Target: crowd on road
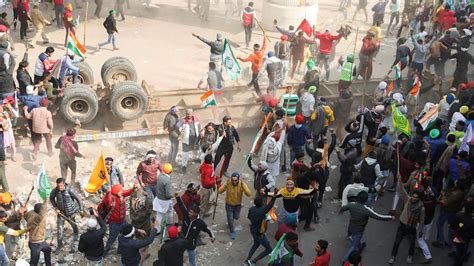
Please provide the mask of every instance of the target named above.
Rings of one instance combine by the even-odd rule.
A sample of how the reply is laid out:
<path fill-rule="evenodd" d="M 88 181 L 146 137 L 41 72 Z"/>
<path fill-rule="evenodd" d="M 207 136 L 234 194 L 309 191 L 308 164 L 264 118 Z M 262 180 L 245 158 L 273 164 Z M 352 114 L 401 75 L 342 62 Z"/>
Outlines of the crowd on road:
<path fill-rule="evenodd" d="M 441 3 L 406 1 L 402 11 L 399 0 L 379 1 L 373 7 L 373 23 L 363 38 L 358 57 L 351 53 L 338 59 L 338 98 L 332 102 L 318 95 L 318 90 L 330 77 L 330 63 L 333 59 L 335 47 L 341 38 L 354 37 L 351 27 L 344 25 L 334 35 L 328 30 L 321 32 L 305 22 L 296 29 L 290 24 L 286 30 L 275 21 L 275 29 L 283 35 L 270 52 L 266 33 L 261 44 L 253 44 L 253 53 L 238 60 L 251 63 L 252 78 L 248 85 L 254 87 L 262 104 L 262 124 L 239 172 L 229 170 L 234 150 L 241 153 L 241 138 L 230 116 L 223 117 L 220 124 L 209 123 L 202 125 L 193 110 L 172 106 L 163 122 L 164 130 L 169 134 L 170 150 L 167 158 L 158 158 L 159 151 L 149 150 L 137 166 L 135 180 L 129 184 L 112 157 L 102 159 L 106 169 L 98 176 L 107 181 L 92 196 L 101 202 L 96 206 L 86 209 L 84 194 L 76 179 L 77 158 L 83 157 L 75 140 L 76 130 L 71 127 L 53 146 L 59 150 L 60 177 L 51 191 L 39 191 L 44 201 L 29 208 L 28 202 L 22 203 L 11 193 L 5 173 L 5 150 L 9 149 L 15 161 L 15 137 L 13 129 L 19 116 L 18 102 L 23 103 L 33 145 L 31 159 L 36 161 L 43 136 L 51 156 L 53 120 L 49 101 L 56 101 L 66 82 L 77 82 L 78 69 L 73 63 L 82 60 L 71 53 L 61 59 L 59 76 L 51 74 L 56 63 L 52 58 L 55 48 L 49 47 L 37 57 L 33 78 L 28 72 L 28 48 L 17 69 L 18 92 L 12 75 L 16 64 L 12 54 L 11 27 L 16 28 L 16 17 L 12 24 L 6 15 L 0 15 L 0 30 L 5 29 L 0 42 L 0 95 L 3 111 L 0 126 L 0 183 L 3 190 L 0 194 L 0 264 L 5 265 L 17 257 L 19 236 L 27 233 L 31 265 L 38 265 L 42 252 L 46 266 L 52 264 L 53 245 L 46 238 L 48 208 L 54 209 L 57 218 L 54 254 L 59 256 L 68 245 L 70 253 L 82 252 L 88 265 L 104 265 L 106 256 L 118 254 L 122 265 L 140 265 L 154 253 L 159 253 L 154 265 L 182 265 L 186 252 L 191 266 L 198 265 L 196 251 L 202 243 L 201 231 L 214 242 L 217 234 L 207 224 L 215 218 L 219 194 L 225 194 L 224 204 L 230 241 L 245 241 L 234 225 L 240 217 L 244 196 L 254 199 L 247 215 L 252 245 L 243 260 L 246 265 L 254 265 L 268 257 L 268 265 L 294 265 L 294 256 L 303 256 L 298 243 L 298 235 L 315 233 L 313 224 L 320 222 L 319 209 L 324 207 L 326 186 L 331 171 L 339 171 L 337 198 L 341 204 L 340 213 L 350 212 L 346 237 L 351 242 L 342 258 L 331 257 L 328 240 L 320 239 L 314 242 L 315 257 L 312 266 L 345 265 L 361 265 L 363 251 L 367 244 L 362 240 L 370 217 L 381 221 L 398 220 L 388 264 L 413 263 L 417 244 L 421 251 L 423 264 L 437 263 L 433 253 L 437 249 L 449 250 L 453 265 L 461 265 L 470 258 L 469 244 L 474 233 L 472 180 L 474 167 L 474 83 L 468 80 L 468 66 L 474 62 L 469 50 L 474 20 L 472 5 L 463 1 Z M 385 37 L 392 36 L 402 14 L 394 62 L 387 64 L 387 76 L 378 85 L 370 101 L 350 116 L 354 99 L 351 85 L 354 79 L 371 79 L 373 63 L 382 43 L 382 24 L 387 5 L 392 13 Z M 219 34 L 214 42 L 192 34 L 211 48 L 209 70 L 199 83 L 216 92 L 224 89 L 221 61 L 224 45 L 223 35 Z M 48 42 L 41 29 L 51 23 L 43 17 L 35 3 L 32 11 L 25 10 L 28 0 L 12 4 L 19 17 L 21 38 L 27 37 L 29 19 L 37 30 L 37 36 L 28 44 L 33 47 L 40 35 Z M 252 32 L 258 23 L 253 2 L 240 9 L 229 0 L 229 16 L 240 11 L 247 50 L 252 43 Z M 59 18 L 63 11 L 54 0 L 57 26 L 64 21 L 67 47 L 70 33 L 76 32 L 71 3 L 65 5 L 64 19 Z M 125 19 L 122 0 L 118 0 L 116 10 L 111 10 L 104 24 L 109 41 L 115 50 L 116 14 Z M 174 191 L 172 184 L 178 171 L 183 175 L 200 175 L 200 183 L 189 183 L 185 192 Z M 439 101 L 421 102 L 420 94 L 438 84 L 448 84 L 449 91 L 442 92 Z M 393 196 L 390 213 L 382 214 L 374 204 L 379 198 Z M 209 1 L 200 1 L 194 9 L 204 21 L 209 17 Z M 449 83 L 444 66 L 449 59 L 456 60 L 456 68 Z M 303 82 L 298 87 L 284 86 L 293 77 L 305 70 Z M 64 239 L 65 221 L 73 228 L 73 241 L 69 243 Z M 253 184 L 248 184 L 241 176 L 246 165 L 253 174 Z M 273 248 L 267 236 L 268 226 L 278 227 L 274 237 L 276 244 Z M 363 10 L 367 21 L 367 0 L 360 0 L 353 17 Z M 396 257 L 403 238 L 409 255 L 405 258 Z M 267 92 L 261 92 L 259 81 L 266 73 L 269 81 Z M 188 170 L 190 160 L 201 165 L 197 173 Z M 161 241 L 158 252 L 149 248 L 158 235 Z M 79 219 L 86 219 L 87 229 L 81 233 L 78 224 Z M 349 1 L 341 1 L 340 10 L 346 14 Z M 98 9 L 95 15 L 99 18 L 102 1 L 96 1 Z M 435 240 L 430 238 L 433 225 L 437 228 Z M 285 93 L 277 98 L 276 90 L 285 87 Z M 340 162 L 338 170 L 330 166 L 336 159 Z M 278 209 L 273 205 L 280 197 L 283 203 Z M 432 64 L 435 78 L 428 82 Z M 180 144 L 182 151 L 181 159 L 177 157 Z M 298 223 L 303 221 L 303 230 L 298 230 Z M 362 263 L 371 265 L 369 256 Z M 256 255 L 261 245 L 264 249 Z"/>

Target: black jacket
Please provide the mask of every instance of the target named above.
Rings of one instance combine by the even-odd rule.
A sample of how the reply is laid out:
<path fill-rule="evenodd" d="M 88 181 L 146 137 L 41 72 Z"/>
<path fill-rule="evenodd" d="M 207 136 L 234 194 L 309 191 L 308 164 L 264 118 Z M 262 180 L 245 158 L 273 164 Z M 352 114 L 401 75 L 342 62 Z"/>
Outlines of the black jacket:
<path fill-rule="evenodd" d="M 8 62 L 5 62 L 4 57 L 5 54 L 8 53 L 5 49 L 0 49 L 0 93 L 10 93 L 14 92 L 16 87 L 14 82 L 13 75 L 14 69 L 16 64 L 15 57 L 10 54 L 8 67 L 6 64 Z"/>
<path fill-rule="evenodd" d="M 351 216 L 349 224 L 349 232 L 351 233 L 360 232 L 364 232 L 366 226 L 370 217 L 377 220 L 388 221 L 392 219 L 392 217 L 387 215 L 382 215 L 377 213 L 370 208 L 363 204 L 358 202 L 350 203 L 344 206 L 340 209 L 340 213 L 346 211 L 350 211 Z"/>
<path fill-rule="evenodd" d="M 250 232 L 254 234 L 260 235 L 261 234 L 260 229 L 262 223 L 265 218 L 265 215 L 270 211 L 273 206 L 275 202 L 276 197 L 273 197 L 270 202 L 266 205 L 259 207 L 254 206 L 250 208 L 248 214 L 248 218 L 251 222 L 250 227 Z"/>
<path fill-rule="evenodd" d="M 104 22 L 103 25 L 105 28 L 108 34 L 114 33 L 117 32 L 116 23 L 116 21 L 113 15 L 109 15 Z"/>
<path fill-rule="evenodd" d="M 187 239 L 181 238 L 170 239 L 165 241 L 165 242 L 161 247 L 158 254 L 158 260 L 156 265 L 161 266 L 180 266 L 184 265 L 183 262 L 183 257 L 184 251 L 190 248 L 190 243 Z"/>
<path fill-rule="evenodd" d="M 107 228 L 104 222 L 99 217 L 98 221 L 100 225 L 100 229 L 96 230 L 88 230 L 80 236 L 79 244 L 78 249 L 81 253 L 84 253 L 85 257 L 88 258 L 95 259 L 102 258 L 104 254 L 104 248 L 103 239 Z"/>
<path fill-rule="evenodd" d="M 50 194 L 50 201 L 53 207 L 59 209 L 63 215 L 69 217 L 82 210 L 83 208 L 82 202 L 78 194 L 72 189 L 67 185 L 65 185 L 65 189 L 62 191 L 60 191 L 55 187 Z"/>
<path fill-rule="evenodd" d="M 118 248 L 118 252 L 121 256 L 121 261 L 123 265 L 128 266 L 140 266 L 141 256 L 139 250 L 144 247 L 150 245 L 156 237 L 157 229 L 153 228 L 147 238 L 140 240 L 135 239 L 131 238 L 127 238 L 122 235 L 120 235 L 118 240 L 119 242 Z"/>
<path fill-rule="evenodd" d="M 18 85 L 20 92 L 21 95 L 26 95 L 26 87 L 29 85 L 33 85 L 33 81 L 31 77 L 31 76 L 27 70 L 23 70 L 19 68 L 17 70 L 17 77 Z M 23 58 L 22 61 L 28 62 L 28 53 L 25 53 Z"/>
<path fill-rule="evenodd" d="M 180 209 L 183 216 L 182 232 L 184 233 L 184 237 L 190 242 L 188 248 L 190 250 L 194 250 L 197 244 L 196 240 L 199 235 L 200 231 L 206 232 L 211 238 L 215 237 L 205 222 L 199 218 L 195 219 L 196 220 L 191 220 L 188 214 L 188 211 L 185 206 L 181 198 L 182 197 L 176 197 L 179 209 Z"/>

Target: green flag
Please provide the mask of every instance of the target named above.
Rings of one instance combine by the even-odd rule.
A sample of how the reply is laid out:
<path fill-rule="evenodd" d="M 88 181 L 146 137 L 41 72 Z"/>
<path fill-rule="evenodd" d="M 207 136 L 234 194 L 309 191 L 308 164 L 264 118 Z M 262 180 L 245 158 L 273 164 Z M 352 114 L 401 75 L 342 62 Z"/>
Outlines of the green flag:
<path fill-rule="evenodd" d="M 410 124 L 405 116 L 400 112 L 396 106 L 395 102 L 392 102 L 392 121 L 394 129 L 395 129 L 409 136 L 411 135 Z"/>
<path fill-rule="evenodd" d="M 235 57 L 230 45 L 227 39 L 225 39 L 224 44 L 224 46 L 222 56 L 222 62 L 223 66 L 226 70 L 231 79 L 232 80 L 236 80 L 239 75 L 240 75 L 241 69 L 241 68 L 238 62 Z"/>
<path fill-rule="evenodd" d="M 44 167 L 44 163 L 43 163 L 37 176 L 36 183 L 36 187 L 39 194 L 42 199 L 45 200 L 49 195 L 51 190 L 47 174 L 46 173 Z"/>
<path fill-rule="evenodd" d="M 275 263 L 279 263 L 286 262 L 290 261 L 294 254 L 294 252 L 286 247 L 284 240 L 286 237 L 286 233 L 284 233 L 280 238 L 275 247 L 270 255 L 270 259 L 268 263 L 268 265 L 272 265 Z"/>

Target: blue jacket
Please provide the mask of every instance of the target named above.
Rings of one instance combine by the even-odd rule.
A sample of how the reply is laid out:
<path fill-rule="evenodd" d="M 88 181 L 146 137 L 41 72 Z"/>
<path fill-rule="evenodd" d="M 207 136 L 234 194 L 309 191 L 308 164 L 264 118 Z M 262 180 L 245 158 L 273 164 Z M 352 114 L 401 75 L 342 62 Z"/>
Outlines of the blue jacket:
<path fill-rule="evenodd" d="M 31 112 L 32 110 L 32 109 L 40 107 L 39 101 L 45 96 L 31 95 L 19 95 L 18 98 L 21 103 L 28 107 L 28 112 Z"/>
<path fill-rule="evenodd" d="M 442 131 L 441 135 L 442 136 L 436 139 L 432 139 L 428 136 L 424 137 L 424 140 L 427 141 L 430 146 L 430 159 L 433 160 L 438 157 L 439 157 L 438 153 L 442 153 L 444 149 L 446 140 L 446 132 L 444 132 Z"/>
<path fill-rule="evenodd" d="M 305 145 L 307 139 L 311 139 L 311 135 L 308 128 L 307 129 L 306 125 L 302 125 L 300 128 L 296 128 L 294 124 L 289 128 L 288 132 L 287 141 L 288 145 L 293 146 L 304 146 L 304 143 Z"/>
<path fill-rule="evenodd" d="M 453 182 L 457 181 L 461 176 L 460 169 L 461 166 L 464 170 L 464 175 L 469 175 L 469 171 L 470 167 L 468 162 L 464 161 L 461 161 L 461 165 L 459 168 L 457 164 L 457 159 L 450 159 L 449 166 L 449 177 L 452 183 Z"/>
<path fill-rule="evenodd" d="M 141 256 L 139 250 L 140 249 L 147 246 L 151 244 L 155 238 L 157 232 L 156 228 L 153 228 L 146 239 L 139 240 L 131 238 L 127 238 L 122 235 L 120 235 L 118 240 L 119 242 L 118 248 L 118 252 L 121 256 L 121 261 L 123 265 L 128 266 L 139 266 L 140 264 Z"/>

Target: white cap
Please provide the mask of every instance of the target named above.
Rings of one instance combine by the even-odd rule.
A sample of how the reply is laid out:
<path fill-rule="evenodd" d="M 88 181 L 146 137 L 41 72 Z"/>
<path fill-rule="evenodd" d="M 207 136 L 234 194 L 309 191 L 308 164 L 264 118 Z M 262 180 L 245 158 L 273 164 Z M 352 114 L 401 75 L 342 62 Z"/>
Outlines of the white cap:
<path fill-rule="evenodd" d="M 96 229 L 98 225 L 98 223 L 95 217 L 91 218 L 88 219 L 86 224 L 88 229 Z"/>
<path fill-rule="evenodd" d="M 27 87 L 26 85 L 26 94 L 30 95 L 34 94 L 34 88 L 36 88 L 32 85 L 28 85 Z"/>
<path fill-rule="evenodd" d="M 381 90 L 385 90 L 387 87 L 387 83 L 385 81 L 381 81 L 378 85 L 378 89 Z"/>
<path fill-rule="evenodd" d="M 463 30 L 465 34 L 465 35 L 470 36 L 472 35 L 472 31 L 468 29 L 464 28 L 466 29 L 463 29 Z"/>

